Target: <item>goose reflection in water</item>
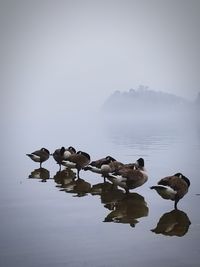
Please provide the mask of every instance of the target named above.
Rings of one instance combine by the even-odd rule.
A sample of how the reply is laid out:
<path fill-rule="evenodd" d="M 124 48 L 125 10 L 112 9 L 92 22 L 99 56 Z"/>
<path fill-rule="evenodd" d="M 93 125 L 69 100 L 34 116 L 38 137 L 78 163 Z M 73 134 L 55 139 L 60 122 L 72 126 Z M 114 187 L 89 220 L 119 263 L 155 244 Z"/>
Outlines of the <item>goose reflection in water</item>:
<path fill-rule="evenodd" d="M 68 184 L 75 180 L 76 174 L 71 169 L 67 168 L 61 171 L 58 171 L 54 176 L 54 180 L 57 185 L 57 187 L 59 187 L 63 188 L 67 187 Z"/>
<path fill-rule="evenodd" d="M 46 180 L 50 179 L 50 174 L 49 170 L 46 169 L 41 167 L 41 168 L 36 169 L 32 171 L 28 178 L 31 179 L 41 179 L 41 182 L 46 182 Z"/>
<path fill-rule="evenodd" d="M 127 194 L 123 193 L 124 197 L 120 200 L 114 205 L 114 210 L 110 213 L 107 216 L 104 221 L 105 222 L 112 222 L 119 223 L 130 224 L 131 227 L 135 227 L 135 226 L 139 221 L 136 219 L 148 216 L 148 212 L 149 210 L 146 202 L 145 201 L 144 197 L 140 195 L 137 193 L 131 193 Z"/>
<path fill-rule="evenodd" d="M 114 185 L 108 182 L 104 182 L 102 183 L 94 184 L 91 189 L 90 193 L 93 195 L 100 195 L 105 192 L 110 192 L 108 191 L 112 190 L 113 186 Z"/>
<path fill-rule="evenodd" d="M 109 210 L 113 210 L 116 203 L 124 198 L 124 194 L 123 190 L 117 188 L 117 186 L 116 186 L 111 183 L 107 182 L 102 182 L 104 183 L 99 183 L 92 186 L 90 193 L 93 195 L 99 195 L 101 199 L 101 203 L 103 203 L 105 208 L 108 208 Z"/>
<path fill-rule="evenodd" d="M 151 231 L 157 234 L 162 234 L 168 236 L 176 236 L 180 237 L 185 235 L 188 231 L 189 227 L 191 223 L 186 213 L 180 210 L 177 210 L 175 209 L 170 212 L 168 212 L 162 215 L 156 227 L 157 228 L 152 229 Z"/>
<path fill-rule="evenodd" d="M 110 210 L 114 210 L 117 204 L 125 198 L 124 193 L 122 189 L 118 189 L 118 187 L 112 187 L 111 190 L 102 192 L 101 196 L 101 203 L 104 204 L 104 207 Z"/>
<path fill-rule="evenodd" d="M 65 191 L 67 193 L 74 193 L 77 195 L 73 195 L 79 197 L 85 196 L 90 192 L 91 188 L 91 184 L 87 182 L 83 179 L 81 178 L 77 178 L 76 180 L 74 179 L 70 182 L 67 184 L 65 184 L 65 185 L 61 191 Z"/>

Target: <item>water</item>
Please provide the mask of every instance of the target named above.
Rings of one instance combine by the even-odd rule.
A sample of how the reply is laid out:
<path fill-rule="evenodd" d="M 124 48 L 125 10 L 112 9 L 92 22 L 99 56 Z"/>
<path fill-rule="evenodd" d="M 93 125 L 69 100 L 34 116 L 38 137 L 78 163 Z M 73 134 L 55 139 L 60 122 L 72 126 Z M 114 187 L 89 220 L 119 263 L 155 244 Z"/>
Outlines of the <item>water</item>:
<path fill-rule="evenodd" d="M 0 238 L 0 262 L 3 267 L 17 266 L 26 267 L 55 266 L 59 267 L 64 266 L 76 267 L 89 266 L 101 267 L 132 266 L 168 266 L 172 267 L 199 266 L 200 254 L 199 238 L 200 234 L 200 217 L 199 213 L 200 195 L 199 165 L 200 151 L 200 128 L 197 123 L 186 120 L 183 124 L 178 121 L 137 121 L 133 119 L 125 121 L 109 120 L 87 117 L 81 119 L 77 116 L 72 120 L 66 117 L 61 120 L 56 118 L 50 118 L 44 121 L 38 120 L 19 119 L 2 122 L 2 136 L 0 206 L 1 219 Z M 43 171 L 44 179 L 28 178 L 37 174 L 38 165 L 24 155 L 44 146 L 52 152 L 61 145 L 68 146 L 73 145 L 76 149 L 88 152 L 94 160 L 106 155 L 110 155 L 124 162 L 132 162 L 143 156 L 149 175 L 149 179 L 145 185 L 131 192 L 129 198 L 124 198 L 124 193 L 122 189 L 114 190 L 110 188 L 109 184 L 103 184 L 103 179 L 99 175 L 81 171 L 80 175 L 82 180 L 69 188 L 70 176 L 64 179 L 58 175 L 54 178 L 59 168 L 51 158 L 43 164 Z M 188 193 L 178 204 L 179 210 L 176 214 L 173 210 L 173 202 L 161 199 L 154 190 L 148 188 L 153 185 L 161 178 L 181 171 L 191 180 L 191 186 Z M 176 218 L 174 231 L 170 231 L 170 226 Z M 170 234 L 163 234 L 167 227 Z M 113 208 L 114 204 L 117 208 L 114 212 Z"/>

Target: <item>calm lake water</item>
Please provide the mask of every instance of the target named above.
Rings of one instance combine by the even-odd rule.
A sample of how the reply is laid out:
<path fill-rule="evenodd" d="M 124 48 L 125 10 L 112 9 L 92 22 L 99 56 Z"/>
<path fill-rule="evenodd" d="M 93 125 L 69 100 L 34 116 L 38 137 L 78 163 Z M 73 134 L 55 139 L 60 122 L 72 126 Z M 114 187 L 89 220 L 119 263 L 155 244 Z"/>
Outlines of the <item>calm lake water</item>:
<path fill-rule="evenodd" d="M 177 119 L 164 121 L 140 120 L 136 122 L 134 118 L 122 121 L 114 120 L 104 120 L 103 115 L 99 118 L 86 116 L 84 117 L 75 116 L 72 121 L 66 117 L 61 120 L 57 118 L 42 120 L 14 119 L 2 123 L 2 136 L 0 204 L 1 221 L 0 236 L 0 266 L 5 267 L 17 266 L 24 267 L 62 267 L 66 266 L 75 267 L 83 266 L 106 267 L 114 267 L 118 266 L 131 267 L 159 266 L 168 267 L 199 266 L 200 256 L 200 215 L 199 211 L 200 199 L 200 161 L 200 127 L 197 122 L 185 119 L 181 123 Z M 122 189 L 112 189 L 109 184 L 103 184 L 103 178 L 99 175 L 84 171 L 80 172 L 81 180 L 73 184 L 70 179 L 71 172 L 67 174 L 67 178 L 58 173 L 58 167 L 52 158 L 43 164 L 43 179 L 36 179 L 39 165 L 24 155 L 42 147 L 47 147 L 52 153 L 57 147 L 73 145 L 78 150 L 82 150 L 88 152 L 93 160 L 110 155 L 123 162 L 133 162 L 140 157 L 144 157 L 149 176 L 147 183 L 135 190 L 131 190 L 131 194 L 126 198 Z M 177 172 L 181 172 L 191 180 L 191 186 L 188 193 L 178 204 L 179 212 L 173 211 L 173 202 L 161 199 L 157 193 L 148 187 L 156 184 L 159 179 Z"/>

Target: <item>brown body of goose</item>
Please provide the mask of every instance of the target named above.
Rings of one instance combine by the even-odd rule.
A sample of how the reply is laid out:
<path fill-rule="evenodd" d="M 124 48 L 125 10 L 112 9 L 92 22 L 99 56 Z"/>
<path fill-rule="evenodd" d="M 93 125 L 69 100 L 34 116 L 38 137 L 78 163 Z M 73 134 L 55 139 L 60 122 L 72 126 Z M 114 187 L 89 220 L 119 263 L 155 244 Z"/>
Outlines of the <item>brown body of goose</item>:
<path fill-rule="evenodd" d="M 144 167 L 144 159 L 140 158 L 141 159 L 137 160 L 135 164 L 131 164 L 132 168 L 131 169 L 128 163 L 128 165 L 121 168 L 116 172 L 113 174 L 109 175 L 108 179 L 114 184 L 115 184 L 125 189 L 126 193 L 130 192 L 129 191 L 129 189 L 133 189 L 143 185 L 148 179 L 148 176 Z M 140 162 L 139 164 L 137 163 Z"/>
<path fill-rule="evenodd" d="M 63 147 L 60 148 L 55 150 L 53 154 L 52 154 L 54 159 L 59 165 L 59 170 L 61 170 L 62 161 L 67 159 L 69 156 L 70 155 L 76 153 L 76 150 L 71 146 L 67 148 Z"/>
<path fill-rule="evenodd" d="M 47 148 L 42 148 L 39 150 L 37 150 L 29 154 L 25 154 L 29 157 L 34 161 L 37 162 L 41 163 L 40 164 L 40 168 L 42 167 L 42 163 L 49 159 L 50 154 L 49 150 L 45 149 Z"/>
<path fill-rule="evenodd" d="M 101 167 L 103 164 L 107 164 L 111 162 L 116 161 L 116 159 L 114 159 L 114 158 L 110 156 L 107 156 L 105 157 L 91 162 L 90 165 L 91 166 L 101 169 Z"/>
<path fill-rule="evenodd" d="M 124 164 L 118 161 L 112 157 L 111 156 L 107 156 L 107 157 L 99 159 L 100 160 L 92 161 L 90 164 L 90 165 L 83 169 L 85 170 L 89 170 L 95 173 L 101 174 L 104 178 L 104 182 L 105 180 L 105 179 L 109 174 L 119 170 Z"/>
<path fill-rule="evenodd" d="M 184 196 L 188 191 L 190 184 L 190 183 L 189 179 L 182 174 L 180 173 L 176 173 L 175 175 L 169 176 L 163 178 L 159 181 L 157 186 L 152 186 L 151 189 L 155 189 L 160 196 L 165 199 L 169 199 L 173 201 L 174 201 L 174 208 L 177 209 L 177 204 Z"/>
<path fill-rule="evenodd" d="M 76 170 L 77 168 L 77 176 L 79 179 L 79 174 L 81 169 L 85 168 L 90 162 L 90 155 L 87 153 L 82 151 L 78 151 L 77 153 L 72 154 L 67 157 L 67 159 L 62 161 L 62 165 L 71 169 L 75 168 Z"/>
<path fill-rule="evenodd" d="M 127 171 L 131 169 L 134 170 L 138 170 L 146 172 L 146 170 L 144 166 L 144 160 L 143 158 L 139 158 L 135 163 L 132 163 L 124 164 L 117 169 L 119 170 L 115 170 L 115 174 L 122 174 L 120 173 L 125 172 L 125 170 Z"/>

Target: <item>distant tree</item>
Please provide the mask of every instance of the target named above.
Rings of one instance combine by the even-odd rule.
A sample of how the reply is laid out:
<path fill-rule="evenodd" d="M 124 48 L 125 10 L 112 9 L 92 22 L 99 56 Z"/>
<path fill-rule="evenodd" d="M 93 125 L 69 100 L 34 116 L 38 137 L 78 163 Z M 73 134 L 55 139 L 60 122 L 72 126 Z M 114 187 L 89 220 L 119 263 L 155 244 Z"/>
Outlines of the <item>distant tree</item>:
<path fill-rule="evenodd" d="M 152 112 L 157 113 L 169 111 L 173 111 L 181 110 L 188 106 L 188 102 L 183 98 L 177 96 L 173 94 L 167 93 L 166 92 L 150 90 L 148 86 L 140 85 L 137 90 L 131 88 L 127 91 L 119 92 L 121 91 L 115 91 L 107 100 L 103 105 L 103 109 L 116 112 L 137 112 L 142 113 L 140 112 L 147 113 Z M 200 92 L 197 99 L 200 107 Z"/>

